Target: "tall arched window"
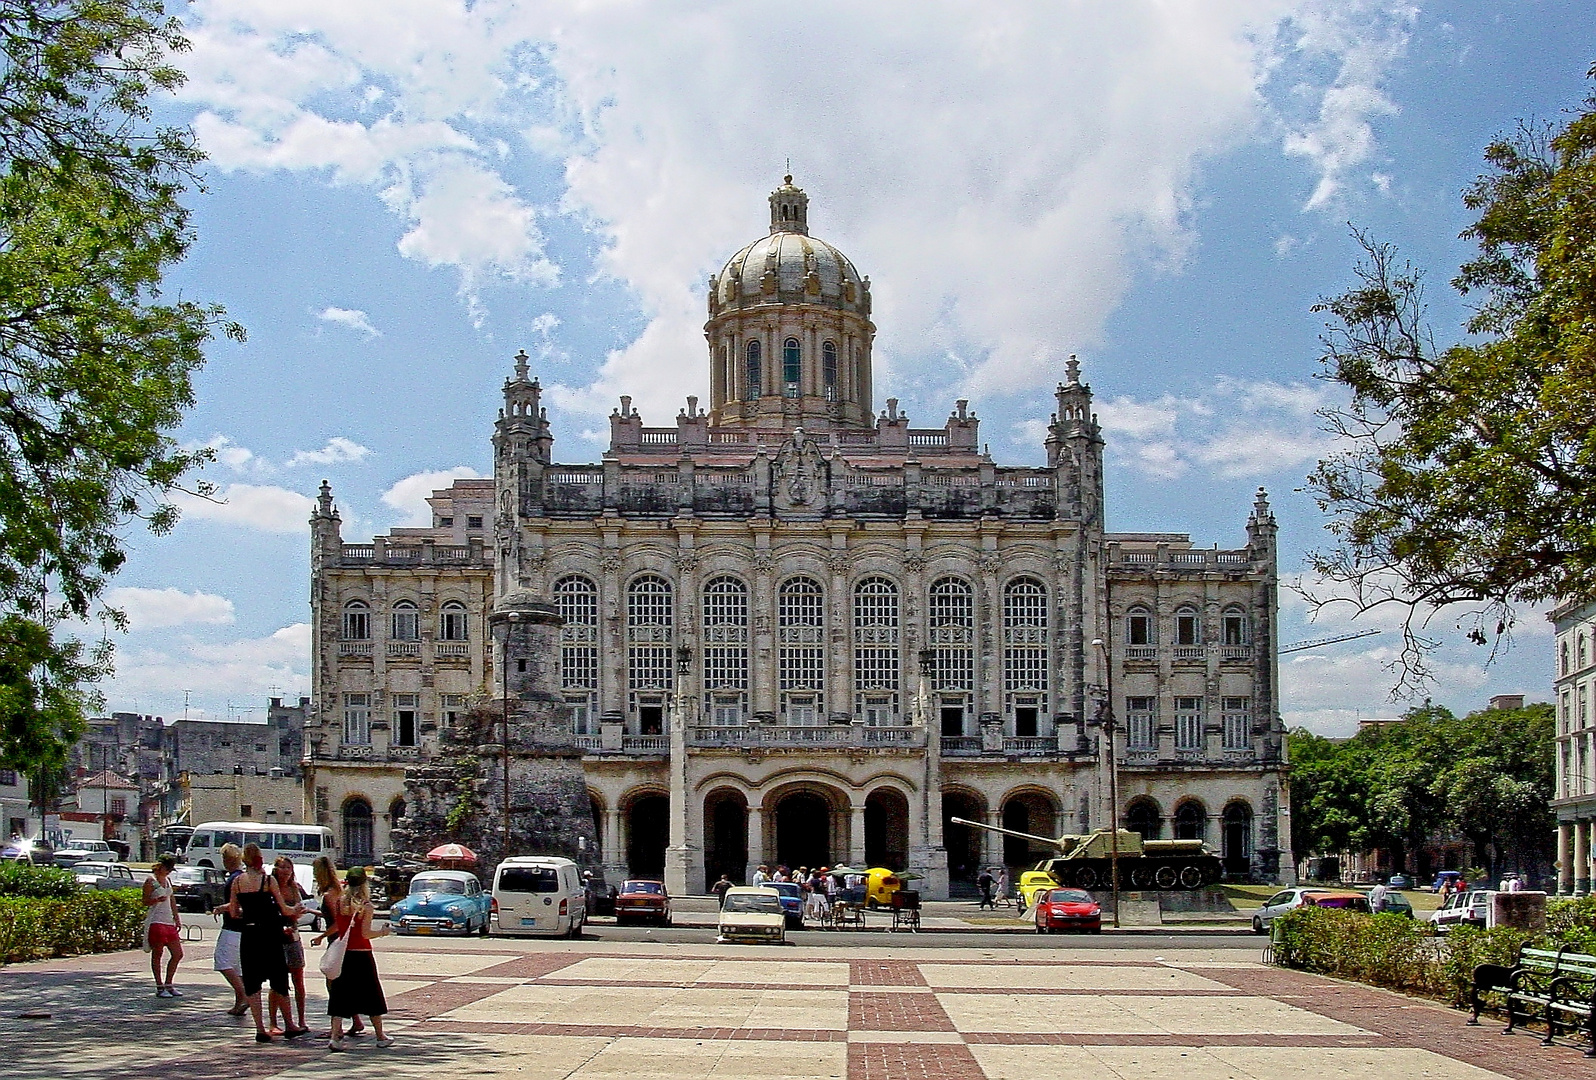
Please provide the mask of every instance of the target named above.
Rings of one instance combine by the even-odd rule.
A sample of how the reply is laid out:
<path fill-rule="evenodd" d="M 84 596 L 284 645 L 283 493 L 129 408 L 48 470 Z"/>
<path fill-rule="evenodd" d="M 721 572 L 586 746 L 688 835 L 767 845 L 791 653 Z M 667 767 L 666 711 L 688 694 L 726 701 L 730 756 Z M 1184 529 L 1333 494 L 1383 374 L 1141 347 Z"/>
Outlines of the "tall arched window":
<path fill-rule="evenodd" d="M 634 579 L 627 589 L 628 674 L 633 705 L 637 712 L 639 734 L 663 734 L 664 694 L 671 690 L 674 676 L 673 635 L 673 597 L 671 584 L 660 576 L 648 574 Z"/>
<path fill-rule="evenodd" d="M 407 600 L 400 600 L 393 605 L 391 616 L 391 638 L 396 641 L 419 641 L 419 613 L 415 604 Z"/>
<path fill-rule="evenodd" d="M 344 858 L 349 865 L 362 864 L 371 859 L 374 849 L 372 810 L 370 803 L 358 797 L 349 799 L 344 805 L 342 813 Z"/>
<path fill-rule="evenodd" d="M 828 340 L 822 343 L 822 376 L 825 397 L 827 401 L 836 401 L 838 397 L 837 389 L 838 360 L 836 343 Z"/>
<path fill-rule="evenodd" d="M 560 629 L 560 685 L 576 734 L 591 734 L 596 713 L 599 684 L 599 657 L 597 636 L 598 610 L 597 588 L 590 579 L 579 575 L 570 575 L 557 580 L 553 589 L 555 606 L 564 623 Z"/>
<path fill-rule="evenodd" d="M 441 641 L 462 642 L 469 640 L 469 626 L 468 613 L 465 605 L 457 601 L 448 601 L 441 605 L 439 623 L 439 637 Z"/>
<path fill-rule="evenodd" d="M 1153 616 L 1146 607 L 1138 605 L 1128 609 L 1126 616 L 1126 644 L 1133 647 L 1149 647 L 1155 644 Z"/>
<path fill-rule="evenodd" d="M 900 655 L 899 650 L 899 598 L 897 586 L 885 577 L 873 576 L 862 580 L 855 586 L 853 615 L 856 712 L 870 726 L 895 725 L 898 712 Z"/>
<path fill-rule="evenodd" d="M 795 725 L 819 724 L 824 712 L 824 595 L 820 585 L 811 578 L 795 577 L 783 582 L 778 593 L 778 685 L 781 709 L 787 723 Z"/>
<path fill-rule="evenodd" d="M 1035 578 L 1015 578 L 1005 585 L 1003 599 L 1003 657 L 1005 697 L 1013 718 L 1014 733 L 1018 738 L 1039 736 L 1040 720 L 1046 709 L 1049 678 L 1048 647 L 1048 609 L 1046 589 Z"/>
<path fill-rule="evenodd" d="M 707 714 L 714 725 L 727 726 L 742 723 L 745 717 L 748 682 L 749 609 L 747 588 L 741 580 L 730 576 L 712 578 L 704 587 L 702 603 L 703 635 L 702 672 Z"/>
<path fill-rule="evenodd" d="M 1140 834 L 1143 841 L 1161 838 L 1162 825 L 1160 809 L 1157 803 L 1149 798 L 1135 800 L 1125 811 L 1125 828 Z"/>
<path fill-rule="evenodd" d="M 344 640 L 357 641 L 369 640 L 371 636 L 370 608 L 363 600 L 353 600 L 344 606 L 342 621 L 342 636 Z"/>
<path fill-rule="evenodd" d="M 1203 804 L 1195 799 L 1187 799 L 1176 808 L 1174 823 L 1174 838 L 1178 840 L 1206 840 L 1206 829 L 1207 815 Z"/>
<path fill-rule="evenodd" d="M 750 340 L 746 347 L 746 399 L 751 401 L 762 396 L 762 349 L 759 340 Z"/>
<path fill-rule="evenodd" d="M 965 734 L 966 716 L 974 686 L 973 642 L 974 638 L 973 594 L 970 585 L 961 578 L 945 577 L 934 582 L 929 593 L 928 616 L 928 642 L 933 652 L 933 666 L 929 676 L 931 689 L 940 695 L 937 704 L 942 736 L 957 737 Z"/>
<path fill-rule="evenodd" d="M 797 338 L 790 337 L 783 342 L 782 366 L 784 395 L 788 397 L 798 397 L 800 392 L 801 366 L 801 347 Z"/>
<path fill-rule="evenodd" d="M 1196 647 L 1201 643 L 1199 615 L 1196 606 L 1184 605 L 1176 609 L 1175 618 L 1175 646 L 1180 647 Z"/>
<path fill-rule="evenodd" d="M 1245 646 L 1248 642 L 1248 621 L 1244 609 L 1234 606 L 1225 609 L 1222 615 L 1222 633 L 1224 645 L 1232 647 Z"/>

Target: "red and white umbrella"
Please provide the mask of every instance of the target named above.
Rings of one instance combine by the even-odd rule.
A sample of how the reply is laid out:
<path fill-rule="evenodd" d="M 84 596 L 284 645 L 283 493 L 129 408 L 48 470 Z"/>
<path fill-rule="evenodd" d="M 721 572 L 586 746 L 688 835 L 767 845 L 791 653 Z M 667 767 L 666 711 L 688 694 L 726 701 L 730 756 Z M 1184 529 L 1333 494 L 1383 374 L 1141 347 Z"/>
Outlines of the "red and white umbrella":
<path fill-rule="evenodd" d="M 448 843 L 436 847 L 427 853 L 426 858 L 431 861 L 451 861 L 474 862 L 479 861 L 476 853 L 463 845 L 456 843 Z"/>

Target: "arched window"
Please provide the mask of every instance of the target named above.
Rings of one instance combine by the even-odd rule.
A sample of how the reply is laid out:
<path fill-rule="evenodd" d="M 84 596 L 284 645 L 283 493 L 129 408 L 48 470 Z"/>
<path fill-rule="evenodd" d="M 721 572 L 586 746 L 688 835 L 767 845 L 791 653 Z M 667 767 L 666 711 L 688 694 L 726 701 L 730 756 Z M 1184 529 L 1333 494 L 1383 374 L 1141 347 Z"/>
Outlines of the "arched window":
<path fill-rule="evenodd" d="M 391 638 L 396 641 L 419 641 L 419 614 L 415 604 L 407 600 L 400 600 L 394 604 L 391 613 Z"/>
<path fill-rule="evenodd" d="M 856 712 L 869 726 L 888 726 L 897 722 L 899 683 L 899 599 L 897 586 L 887 578 L 876 576 L 862 579 L 854 589 L 854 661 Z"/>
<path fill-rule="evenodd" d="M 1184 605 L 1176 609 L 1175 618 L 1175 646 L 1180 647 L 1192 647 L 1200 644 L 1200 623 L 1197 609 L 1190 605 Z"/>
<path fill-rule="evenodd" d="M 349 865 L 363 864 L 371 859 L 375 848 L 371 804 L 362 798 L 352 798 L 345 803 L 342 810 L 344 859 Z"/>
<path fill-rule="evenodd" d="M 1568 644 L 1565 640 L 1561 645 L 1560 656 L 1560 670 L 1559 674 L 1564 675 L 1568 674 L 1570 665 L 1569 660 L 1569 648 Z"/>
<path fill-rule="evenodd" d="M 656 575 L 642 575 L 632 581 L 627 592 L 627 622 L 629 653 L 629 679 L 632 693 L 644 691 L 668 691 L 673 686 L 674 662 L 672 642 L 673 634 L 673 597 L 671 583 Z"/>
<path fill-rule="evenodd" d="M 1011 580 L 1003 590 L 1003 657 L 1005 698 L 1013 719 L 1014 734 L 1018 737 L 1035 737 L 1039 735 L 1040 718 L 1046 711 L 1049 676 L 1048 651 L 1048 610 L 1046 589 L 1033 578 L 1024 577 Z"/>
<path fill-rule="evenodd" d="M 1225 806 L 1222 816 L 1222 857 L 1226 872 L 1234 877 L 1244 877 L 1249 875 L 1252 851 L 1252 833 L 1253 813 L 1249 804 L 1238 800 Z"/>
<path fill-rule="evenodd" d="M 808 577 L 795 577 L 783 582 L 778 593 L 778 685 L 781 709 L 788 724 L 809 725 L 819 723 L 824 711 L 823 691 L 825 674 L 824 595 L 820 585 Z"/>
<path fill-rule="evenodd" d="M 762 396 L 762 349 L 759 340 L 750 340 L 746 347 L 746 399 L 751 401 Z"/>
<path fill-rule="evenodd" d="M 391 804 L 389 810 L 390 826 L 395 825 L 402 819 L 406 811 L 406 805 L 404 799 L 400 798 L 394 800 Z"/>
<path fill-rule="evenodd" d="M 1178 840 L 1206 840 L 1206 811 L 1200 800 L 1188 799 L 1180 804 L 1176 809 L 1174 823 L 1174 838 Z"/>
<path fill-rule="evenodd" d="M 1248 620 L 1245 612 L 1242 608 L 1234 606 L 1225 609 L 1222 615 L 1222 625 L 1223 645 L 1233 647 L 1239 647 L 1248 644 L 1249 638 Z"/>
<path fill-rule="evenodd" d="M 744 720 L 748 682 L 749 609 L 747 588 L 741 580 L 730 576 L 712 578 L 704 587 L 702 602 L 702 666 L 703 688 L 706 694 L 706 710 L 713 724 L 720 726 L 739 724 Z"/>
<path fill-rule="evenodd" d="M 822 343 L 822 373 L 825 397 L 827 401 L 836 401 L 838 397 L 837 390 L 837 381 L 838 365 L 837 348 L 835 342 L 829 340 Z"/>
<path fill-rule="evenodd" d="M 354 600 L 346 604 L 343 613 L 342 636 L 344 640 L 357 641 L 371 640 L 370 609 L 364 601 Z"/>
<path fill-rule="evenodd" d="M 784 395 L 788 397 L 798 397 L 800 392 L 801 366 L 801 347 L 797 338 L 789 337 L 783 343 L 782 367 Z"/>
<path fill-rule="evenodd" d="M 930 590 L 928 609 L 928 627 L 929 643 L 934 651 L 934 666 L 931 675 L 932 690 L 937 691 L 972 691 L 974 682 L 973 648 L 974 634 L 973 592 L 968 582 L 954 577 L 944 577 L 934 582 Z"/>
<path fill-rule="evenodd" d="M 1146 607 L 1138 605 L 1129 609 L 1126 616 L 1126 643 L 1130 646 L 1149 647 L 1155 645 L 1154 621 L 1150 612 Z"/>
<path fill-rule="evenodd" d="M 1587 665 L 1587 644 L 1585 632 L 1579 632 L 1577 640 L 1576 663 L 1576 670 L 1583 670 Z"/>
<path fill-rule="evenodd" d="M 1158 804 L 1150 799 L 1140 799 L 1130 804 L 1125 813 L 1125 827 L 1131 831 L 1139 833 L 1143 841 L 1161 838 L 1162 822 Z"/>
<path fill-rule="evenodd" d="M 441 606 L 439 621 L 439 637 L 441 641 L 462 642 L 469 640 L 469 628 L 468 613 L 465 605 L 457 601 L 448 601 Z"/>
<path fill-rule="evenodd" d="M 555 606 L 563 622 L 560 631 L 560 684 L 575 734 L 591 734 L 599 682 L 599 655 L 597 638 L 598 598 L 596 586 L 590 579 L 580 575 L 569 575 L 556 580 L 553 591 Z"/>

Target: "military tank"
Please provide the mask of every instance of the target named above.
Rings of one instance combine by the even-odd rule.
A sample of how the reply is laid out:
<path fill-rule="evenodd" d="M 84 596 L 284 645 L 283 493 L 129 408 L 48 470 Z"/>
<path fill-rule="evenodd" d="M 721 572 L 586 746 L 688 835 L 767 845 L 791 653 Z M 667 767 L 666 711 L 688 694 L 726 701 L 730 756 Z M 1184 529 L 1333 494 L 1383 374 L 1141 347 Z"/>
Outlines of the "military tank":
<path fill-rule="evenodd" d="M 1144 840 L 1139 833 L 1121 829 L 1117 835 L 1120 888 L 1129 890 L 1162 891 L 1198 889 L 1218 882 L 1224 872 L 1219 857 L 1200 840 Z M 1059 886 L 1092 890 L 1111 886 L 1114 836 L 1109 830 L 1097 830 L 1085 835 L 1064 835 L 1052 838 L 997 827 L 953 816 L 951 822 L 1057 848 L 1060 855 L 1039 861 L 1031 871 L 1049 874 Z"/>

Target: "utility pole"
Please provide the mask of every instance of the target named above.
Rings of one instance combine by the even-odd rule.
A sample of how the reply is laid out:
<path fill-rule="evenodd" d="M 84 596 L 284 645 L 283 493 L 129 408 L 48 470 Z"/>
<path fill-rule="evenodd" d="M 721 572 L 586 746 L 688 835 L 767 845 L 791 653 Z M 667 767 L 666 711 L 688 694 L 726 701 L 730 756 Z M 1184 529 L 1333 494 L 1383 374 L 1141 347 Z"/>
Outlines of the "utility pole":
<path fill-rule="evenodd" d="M 1111 883 L 1113 910 L 1113 924 L 1116 929 L 1120 929 L 1120 882 L 1118 869 L 1119 853 L 1118 833 L 1117 764 L 1116 726 L 1114 717 L 1112 664 L 1110 650 L 1104 639 L 1093 639 L 1092 645 L 1100 651 L 1104 665 L 1105 700 L 1103 715 L 1103 725 L 1108 744 L 1111 858 Z"/>

